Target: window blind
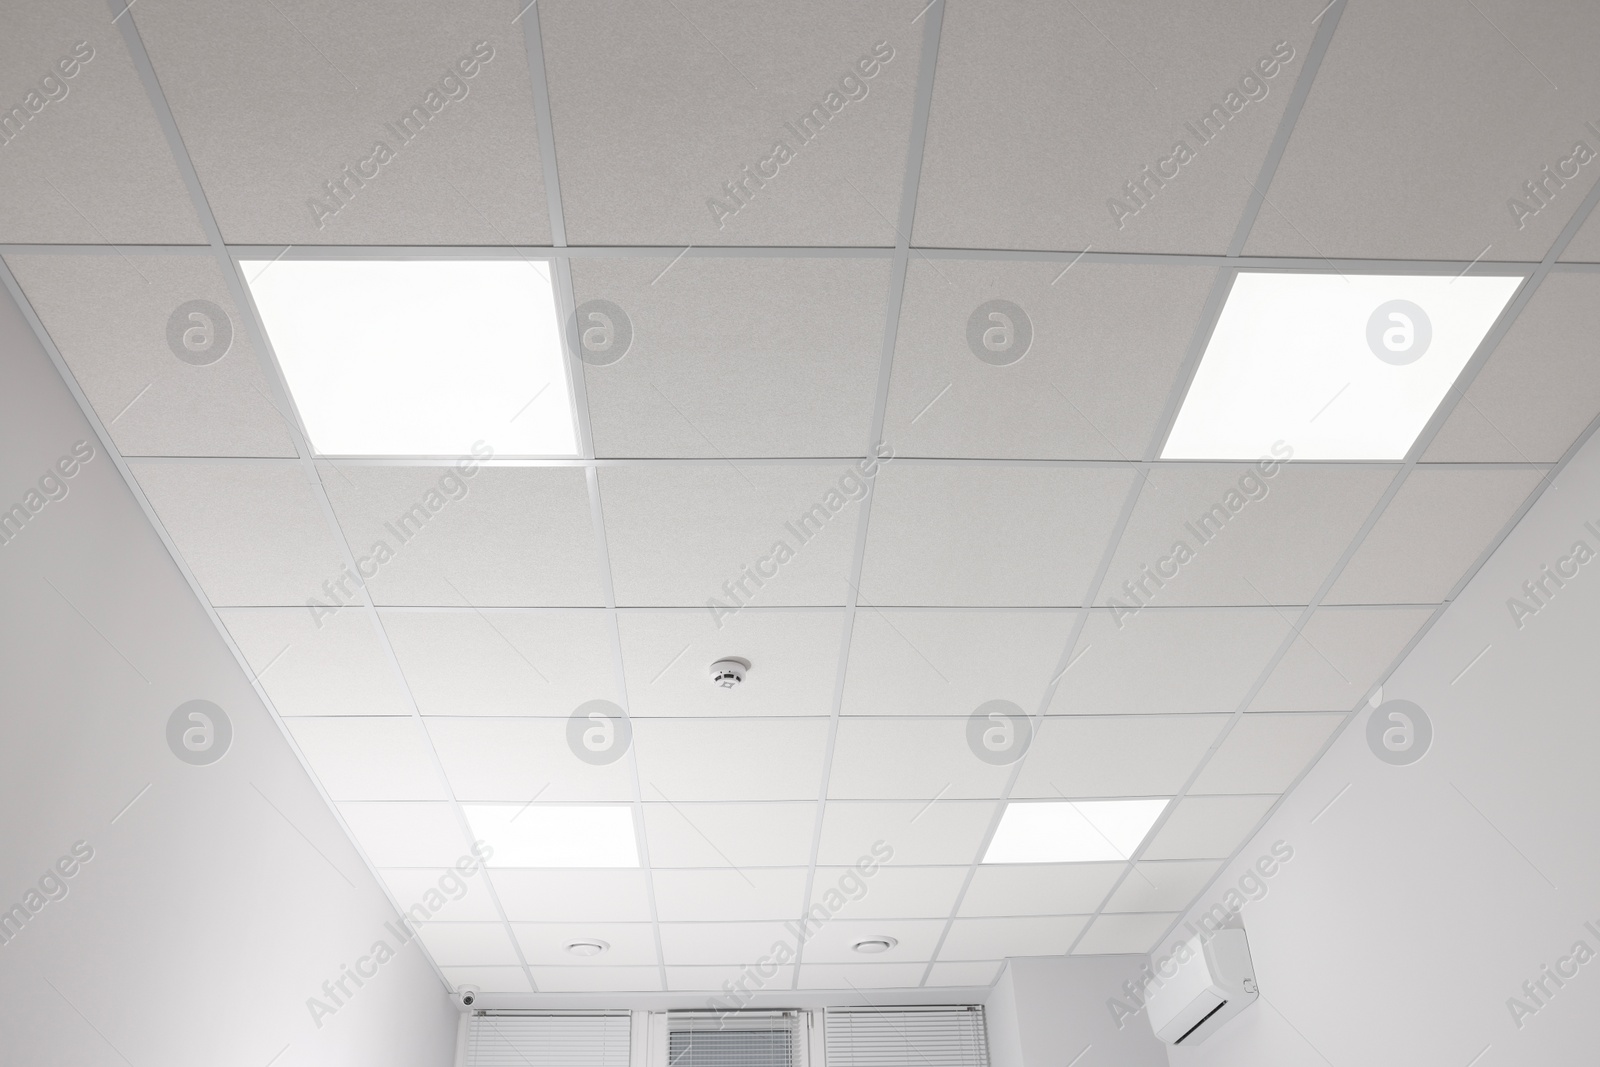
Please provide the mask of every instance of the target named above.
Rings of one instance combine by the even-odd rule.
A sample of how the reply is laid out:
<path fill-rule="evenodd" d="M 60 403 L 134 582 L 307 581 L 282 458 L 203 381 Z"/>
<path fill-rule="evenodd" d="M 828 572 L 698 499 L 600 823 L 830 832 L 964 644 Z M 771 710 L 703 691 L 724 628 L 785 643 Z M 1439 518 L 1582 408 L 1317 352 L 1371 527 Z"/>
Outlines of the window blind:
<path fill-rule="evenodd" d="M 595 1014 L 489 1014 L 473 1016 L 469 1027 L 467 1067 L 630 1067 L 630 1016 L 626 1014 Z"/>
<path fill-rule="evenodd" d="M 874 1009 L 866 1008 L 828 1009 L 826 1013 L 826 1051 L 828 1067 L 988 1067 L 987 1039 L 982 1006 L 973 1005 Z"/>
<path fill-rule="evenodd" d="M 670 1013 L 668 1027 L 668 1067 L 801 1067 L 796 1053 L 797 1019 L 793 1012 L 742 1012 L 724 1017 Z"/>

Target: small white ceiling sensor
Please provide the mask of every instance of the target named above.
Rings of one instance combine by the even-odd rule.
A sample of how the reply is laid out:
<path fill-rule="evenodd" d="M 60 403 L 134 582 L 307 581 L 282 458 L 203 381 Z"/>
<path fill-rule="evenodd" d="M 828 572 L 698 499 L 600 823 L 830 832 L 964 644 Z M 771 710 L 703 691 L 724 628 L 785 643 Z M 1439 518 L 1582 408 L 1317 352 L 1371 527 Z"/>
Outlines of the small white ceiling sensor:
<path fill-rule="evenodd" d="M 597 939 L 581 939 L 568 942 L 565 946 L 566 951 L 574 955 L 584 957 L 594 957 L 604 952 L 610 947 L 607 942 Z"/>
<path fill-rule="evenodd" d="M 711 679 L 714 685 L 726 689 L 734 688 L 743 682 L 750 667 L 749 661 L 738 658 L 726 658 L 712 664 L 710 670 Z"/>
<path fill-rule="evenodd" d="M 898 944 L 898 939 L 886 935 L 871 937 L 856 942 L 851 946 L 855 952 L 865 954 L 880 954 L 888 952 Z"/>

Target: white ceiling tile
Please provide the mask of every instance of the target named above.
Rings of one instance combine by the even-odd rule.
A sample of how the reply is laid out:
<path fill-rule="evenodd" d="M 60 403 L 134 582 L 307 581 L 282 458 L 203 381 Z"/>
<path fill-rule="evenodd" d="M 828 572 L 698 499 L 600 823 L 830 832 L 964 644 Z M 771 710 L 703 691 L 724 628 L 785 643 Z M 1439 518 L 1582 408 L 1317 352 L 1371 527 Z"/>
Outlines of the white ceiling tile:
<path fill-rule="evenodd" d="M 326 596 L 321 583 L 340 579 L 346 565 L 319 504 L 298 465 L 250 466 L 187 463 L 173 464 L 134 461 L 129 464 L 142 489 L 212 603 L 219 606 L 248 605 L 292 605 L 303 610 L 308 598 Z"/>
<path fill-rule="evenodd" d="M 1083 602 L 1134 475 L 1118 469 L 911 464 L 890 462 L 879 475 L 861 583 L 861 600 L 870 605 L 1072 606 Z"/>
<path fill-rule="evenodd" d="M 1345 710 L 1356 704 L 1396 659 L 1402 649 L 1433 612 L 1429 609 L 1323 609 L 1316 611 L 1250 705 L 1254 711 Z"/>
<path fill-rule="evenodd" d="M 356 842 L 375 867 L 416 867 L 437 868 L 454 865 L 463 858 L 471 860 L 470 841 L 450 804 L 442 802 L 379 802 L 340 802 L 337 807 Z"/>
<path fill-rule="evenodd" d="M 1105 911 L 1109 913 L 1141 913 L 1184 910 L 1221 866 L 1219 861 L 1201 860 L 1138 862 L 1105 904 Z"/>
<path fill-rule="evenodd" d="M 382 868 L 378 873 L 403 914 L 419 904 L 433 912 L 432 918 L 447 922 L 493 922 L 499 920 L 499 914 L 478 870 L 468 877 L 453 868 Z M 443 904 L 434 909 L 442 898 Z"/>
<path fill-rule="evenodd" d="M 864 486 L 857 464 L 842 462 L 820 465 L 739 466 L 732 463 L 601 468 L 598 473 L 618 604 L 695 607 L 722 618 L 746 604 L 762 606 L 843 604 Z"/>
<path fill-rule="evenodd" d="M 1146 847 L 1141 858 L 1145 860 L 1190 859 L 1227 859 L 1240 846 L 1277 799 L 1277 795 L 1245 795 L 1241 796 L 1187 796 L 1180 800 Z"/>
<path fill-rule="evenodd" d="M 815 927 L 805 942 L 804 960 L 806 965 L 817 964 L 868 964 L 880 966 L 930 960 L 947 923 L 944 919 L 894 921 L 876 920 L 833 920 Z M 893 938 L 897 943 L 887 951 L 875 955 L 856 952 L 853 946 L 860 941 L 885 937 Z"/>
<path fill-rule="evenodd" d="M 1130 618 L 1101 610 L 1092 612 L 1050 706 L 1051 713 L 1116 713 L 1219 712 L 1235 710 L 1291 628 L 1291 619 L 1275 608 L 1221 609 L 1147 609 Z"/>
<path fill-rule="evenodd" d="M 441 800 L 448 799 L 428 751 L 428 739 L 417 719 L 368 716 L 340 718 L 301 717 L 288 720 L 285 725 L 333 801 L 390 800 Z"/>
<path fill-rule="evenodd" d="M 493 605 L 594 606 L 601 604 L 592 519 L 583 471 L 572 468 L 476 468 L 466 477 L 455 468 L 366 466 L 323 462 L 319 467 L 325 487 L 375 602 L 382 605 L 488 606 Z"/>
<path fill-rule="evenodd" d="M 1139 459 L 1146 453 L 1214 278 L 1213 270 L 1080 263 L 1064 274 L 1059 263 L 913 259 L 908 269 L 884 433 L 899 455 L 1012 458 Z M 978 358 L 967 333 L 974 315 L 981 329 L 1011 327 L 1009 338 L 996 333 L 991 339 L 1003 348 L 987 360 Z M 999 298 L 1022 309 L 1008 325 L 978 314 L 981 306 Z"/>
<path fill-rule="evenodd" d="M 779 944 L 786 945 L 791 956 L 796 942 L 796 934 L 782 922 L 709 922 L 664 922 L 660 924 L 663 958 L 669 967 L 687 965 L 717 965 L 737 968 L 747 966 L 772 953 Z"/>
<path fill-rule="evenodd" d="M 1592 263 L 1600 261 L 1600 221 L 1600 217 L 1591 212 L 1586 222 L 1581 226 L 1559 258 L 1563 263 Z"/>
<path fill-rule="evenodd" d="M 1070 914 L 1092 914 L 1105 898 L 1127 865 L 1120 862 L 1106 863 L 1032 864 L 984 864 L 977 867 L 961 905 L 960 914 L 965 917 Z"/>
<path fill-rule="evenodd" d="M 813 800 L 819 793 L 828 722 L 821 719 L 767 719 L 639 719 L 632 721 L 642 799 L 653 802 L 764 800 Z"/>
<path fill-rule="evenodd" d="M 469 0 L 446 13 L 416 0 L 390 5 L 362 2 L 335 8 L 288 2 L 281 10 L 178 3 L 138 12 L 134 16 L 222 231 L 229 241 L 251 243 L 548 243 L 550 237 L 531 88 L 521 30 L 490 0 Z M 341 207 L 320 219 L 309 206 L 315 197 Z M 294 129 L 294 138 L 263 137 L 264 129 Z M 463 70 L 455 65 L 475 55 L 480 61 Z M 379 142 L 388 147 L 388 156 L 374 156 Z"/>
<path fill-rule="evenodd" d="M 1191 714 L 1172 716 L 1049 716 L 1038 729 L 1011 795 L 1015 799 L 1105 798 L 1172 795 L 1181 789 L 1225 724 L 1228 716 Z"/>
<path fill-rule="evenodd" d="M 1147 954 L 1176 918 L 1178 914 L 1103 914 L 1097 918 L 1073 951 L 1073 955 L 1116 954 Z"/>
<path fill-rule="evenodd" d="M 857 920 L 878 919 L 942 918 L 950 915 L 968 873 L 969 867 L 910 867 L 880 866 L 865 880 L 855 867 L 819 867 L 816 872 L 812 898 L 814 904 L 824 901 L 829 891 L 836 891 L 848 900 L 839 911 L 840 917 Z M 853 887 L 864 881 L 867 889 L 862 893 Z"/>
<path fill-rule="evenodd" d="M 409 715 L 411 710 L 402 682 L 389 659 L 369 613 L 353 609 L 315 618 L 304 606 L 289 608 L 221 609 L 218 613 L 281 716 Z"/>
<path fill-rule="evenodd" d="M 969 745 L 966 718 L 951 717 L 918 720 L 908 717 L 889 719 L 850 718 L 839 721 L 827 796 L 840 799 L 954 799 L 999 797 L 1011 769 L 981 760 Z"/>
<path fill-rule="evenodd" d="M 691 0 L 641 4 L 608 1 L 556 6 L 541 15 L 569 236 L 574 243 L 892 245 L 903 177 L 922 31 L 905 13 L 834 0 L 806 9 L 744 9 Z M 820 133 L 791 130 L 825 101 L 838 108 Z M 737 203 L 723 186 L 743 181 L 745 204 L 730 216 L 713 213 L 707 201 L 719 197 L 731 212 Z M 789 163 L 767 162 L 765 179 L 755 174 L 780 140 L 789 147 Z M 857 67 L 881 42 L 886 63 Z"/>
<path fill-rule="evenodd" d="M 578 305 L 597 298 L 613 302 L 625 313 L 632 340 L 622 359 L 609 352 L 583 364 L 595 451 L 599 456 L 650 457 L 860 456 L 866 447 L 878 377 L 890 263 L 885 259 L 742 259 L 687 256 L 668 270 L 660 258 L 573 260 L 573 282 Z"/>
<path fill-rule="evenodd" d="M 811 990 L 837 990 L 871 988 L 910 988 L 919 986 L 927 964 L 923 962 L 889 963 L 812 963 L 808 961 L 800 967 L 799 988 Z"/>
<path fill-rule="evenodd" d="M 1544 474 L 1535 470 L 1463 470 L 1416 466 L 1345 568 L 1326 598 L 1326 603 L 1439 603 L 1486 550 L 1519 506 L 1539 484 Z"/>
<path fill-rule="evenodd" d="M 418 935 L 439 966 L 476 965 L 512 965 L 518 963 L 516 950 L 504 923 L 452 922 L 429 922 L 416 924 Z"/>
<path fill-rule="evenodd" d="M 1599 86 L 1584 44 L 1600 33 L 1600 12 L 1586 6 L 1547 9 L 1530 18 L 1515 6 L 1490 3 L 1479 13 L 1445 0 L 1421 0 L 1403 5 L 1359 5 L 1345 10 L 1267 195 L 1269 199 L 1245 249 L 1253 254 L 1473 259 L 1492 243 L 1491 258 L 1538 260 L 1562 230 L 1592 179 L 1558 192 L 1553 204 L 1519 225 L 1507 202 L 1546 165 L 1556 165 L 1585 134 L 1583 109 L 1559 106 L 1560 100 L 1592 99 Z M 1382 123 L 1352 124 L 1348 118 L 1376 101 L 1386 101 Z M 1471 152 L 1467 145 L 1495 145 L 1492 153 Z"/>
<path fill-rule="evenodd" d="M 914 243 L 939 247 L 1105 249 L 1219 253 L 1225 251 L 1300 74 L 1315 27 L 1310 20 L 1259 0 L 1202 8 L 1170 0 L 1134 9 L 1105 0 L 1060 6 L 1009 0 L 976 8 L 953 6 L 945 14 L 914 234 Z M 1133 182 L 1144 182 L 1146 205 L 1119 223 L 1107 205 Z M 1288 62 L 1269 66 L 1273 76 L 1240 90 L 1241 79 L 1270 57 L 1279 41 Z M 1182 166 L 1168 158 L 1168 178 L 1150 177 L 1181 140 L 1192 155 Z M 1191 132 L 1215 107 L 1225 115 L 1220 134 Z M 1231 91 L 1241 103 L 1231 117 L 1223 107 Z"/>
<path fill-rule="evenodd" d="M 666 968 L 668 989 L 674 991 L 714 991 L 721 996 L 726 994 L 725 983 L 743 983 L 744 989 L 788 989 L 793 987 L 795 972 L 794 966 L 776 966 L 769 962 L 763 969 L 774 972 L 769 976 L 758 974 L 754 965 L 724 966 L 670 966 Z"/>
<path fill-rule="evenodd" d="M 661 802 L 644 804 L 644 818 L 652 867 L 740 867 L 805 866 L 810 863 L 816 803 L 771 803 L 753 804 L 719 803 L 670 804 Z"/>
<path fill-rule="evenodd" d="M 423 715 L 566 717 L 592 698 L 619 701 L 608 623 L 602 609 L 560 611 L 381 611 L 382 622 L 411 691 Z"/>
<path fill-rule="evenodd" d="M 1003 964 L 1002 960 L 983 961 L 935 962 L 924 984 L 929 987 L 978 987 L 991 985 L 998 976 Z"/>
<path fill-rule="evenodd" d="M 1308 604 L 1392 480 L 1393 469 L 1273 464 L 1270 476 L 1262 477 L 1260 465 L 1157 464 L 1150 472 L 1100 593 L 1100 604 L 1138 610 L 1141 606 Z M 1119 612 L 1126 624 L 1134 618 Z"/>
<path fill-rule="evenodd" d="M 648 922 L 652 919 L 647 886 L 648 872 L 638 869 L 541 870 L 497 868 L 488 872 L 508 920 L 512 922 L 591 923 L 614 922 Z"/>
<path fill-rule="evenodd" d="M 458 800 L 500 802 L 623 801 L 632 799 L 631 767 L 626 755 L 609 764 L 595 765 L 579 759 L 569 746 L 567 719 L 473 718 L 446 716 L 427 718 L 426 725 L 454 793 Z"/>
<path fill-rule="evenodd" d="M 452 991 L 458 990 L 464 986 L 472 986 L 485 993 L 532 993 L 533 988 L 528 979 L 526 971 L 520 966 L 490 966 L 472 967 L 441 967 L 440 970 Z"/>
<path fill-rule="evenodd" d="M 994 801 L 941 800 L 935 803 L 919 800 L 904 802 L 859 802 L 830 800 L 825 807 L 818 858 L 818 863 L 847 865 L 873 859 L 873 847 L 892 849 L 892 859 L 885 861 L 901 865 L 967 865 L 975 861 L 983 838 L 993 820 L 997 806 Z"/>
<path fill-rule="evenodd" d="M 233 304 L 216 259 L 210 256 L 20 255 L 6 258 L 27 298 L 123 456 L 295 456 L 286 417 L 272 400 L 242 317 Z M 210 302 L 212 309 L 185 307 L 195 301 Z M 185 335 L 197 346 L 193 354 L 183 345 Z"/>
<path fill-rule="evenodd" d="M 656 992 L 661 990 L 660 973 L 658 968 L 637 966 L 600 967 L 542 967 L 529 967 L 540 992 Z"/>
<path fill-rule="evenodd" d="M 512 924 L 512 932 L 528 963 L 532 965 L 587 967 L 632 966 L 654 966 L 657 962 L 654 927 L 647 923 L 517 923 Z M 576 940 L 602 939 L 609 946 L 603 953 L 590 957 L 576 956 L 565 947 Z"/>
<path fill-rule="evenodd" d="M 23 78 L 38 82 L 53 74 L 62 88 L 17 130 L 14 118 L 5 143 L 6 166 L 0 173 L 0 242 L 149 243 L 204 241 L 189 198 L 119 32 L 108 32 L 107 7 L 92 0 L 67 1 L 8 11 L 7 32 L 0 42 L 0 68 L 14 73 L 12 108 L 33 88 Z"/>
<path fill-rule="evenodd" d="M 1074 621 L 1074 611 L 994 611 L 976 612 L 885 610 L 869 608 L 856 612 L 842 710 L 846 715 L 945 714 L 968 716 L 988 700 L 1010 700 L 1029 714 L 1035 714 Z"/>
<path fill-rule="evenodd" d="M 659 918 L 663 922 L 695 922 L 793 919 L 801 913 L 808 872 L 803 868 L 748 868 L 744 869 L 658 870 L 652 872 Z"/>
<path fill-rule="evenodd" d="M 1275 793 L 1285 791 L 1317 755 L 1332 732 L 1345 718 L 1345 714 L 1281 714 L 1251 713 L 1241 717 L 1190 789 L 1195 794 Z"/>
<path fill-rule="evenodd" d="M 939 955 L 940 961 L 989 960 L 1002 957 L 1056 955 L 1064 954 L 1088 921 L 1089 915 L 1056 915 L 1028 917 L 955 918 Z"/>
<path fill-rule="evenodd" d="M 836 673 L 823 665 L 837 662 L 843 620 L 841 611 L 744 611 L 717 619 L 703 607 L 678 611 L 630 611 L 619 613 L 618 622 L 629 695 L 629 713 L 635 716 L 828 716 L 832 711 Z M 752 664 L 744 682 L 729 691 L 711 682 L 710 664 L 733 656 Z"/>
<path fill-rule="evenodd" d="M 1446 420 L 1422 458 L 1428 462 L 1477 461 L 1556 462 L 1600 410 L 1600 382 L 1589 372 L 1592 356 L 1585 342 L 1600 330 L 1600 275 L 1589 273 L 1552 273 L 1545 278 Z M 1593 215 L 1579 235 L 1600 234 L 1600 215 Z"/>

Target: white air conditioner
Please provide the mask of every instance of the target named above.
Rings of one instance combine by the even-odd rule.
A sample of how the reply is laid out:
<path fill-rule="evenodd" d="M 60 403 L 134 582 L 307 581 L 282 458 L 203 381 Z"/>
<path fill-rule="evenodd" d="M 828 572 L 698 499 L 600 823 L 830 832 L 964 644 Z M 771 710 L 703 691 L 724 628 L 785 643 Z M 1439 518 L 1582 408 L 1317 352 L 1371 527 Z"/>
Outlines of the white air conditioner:
<path fill-rule="evenodd" d="M 1205 939 L 1198 936 L 1188 942 L 1189 955 L 1172 978 L 1162 978 L 1162 984 L 1150 992 L 1147 1002 L 1148 1015 L 1156 1036 L 1170 1044 L 1199 1043 L 1258 998 L 1257 986 L 1244 930 L 1223 927 Z"/>

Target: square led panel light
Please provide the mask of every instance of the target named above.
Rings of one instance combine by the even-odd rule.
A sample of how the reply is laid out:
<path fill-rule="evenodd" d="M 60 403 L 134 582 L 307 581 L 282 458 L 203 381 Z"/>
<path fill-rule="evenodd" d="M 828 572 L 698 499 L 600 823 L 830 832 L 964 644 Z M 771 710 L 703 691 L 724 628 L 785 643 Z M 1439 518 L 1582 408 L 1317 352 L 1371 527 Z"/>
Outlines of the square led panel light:
<path fill-rule="evenodd" d="M 485 866 L 520 868 L 634 868 L 639 866 L 636 835 L 632 808 L 624 805 L 582 806 L 515 804 L 465 804 L 461 805 L 475 839 L 485 841 L 494 851 Z"/>
<path fill-rule="evenodd" d="M 313 448 L 321 455 L 465 457 L 482 441 L 498 456 L 576 456 L 576 424 L 549 262 L 517 260 L 470 261 L 284 260 L 239 262 Z"/>
<path fill-rule="evenodd" d="M 1050 863 L 1128 860 L 1168 803 L 1166 798 L 1129 800 L 1022 802 L 1010 802 L 983 858 L 982 863 Z"/>
<path fill-rule="evenodd" d="M 1161 456 L 1165 459 L 1259 460 L 1263 459 L 1398 460 L 1404 457 L 1522 280 L 1522 276 L 1407 276 L 1242 272 L 1237 277 Z"/>

